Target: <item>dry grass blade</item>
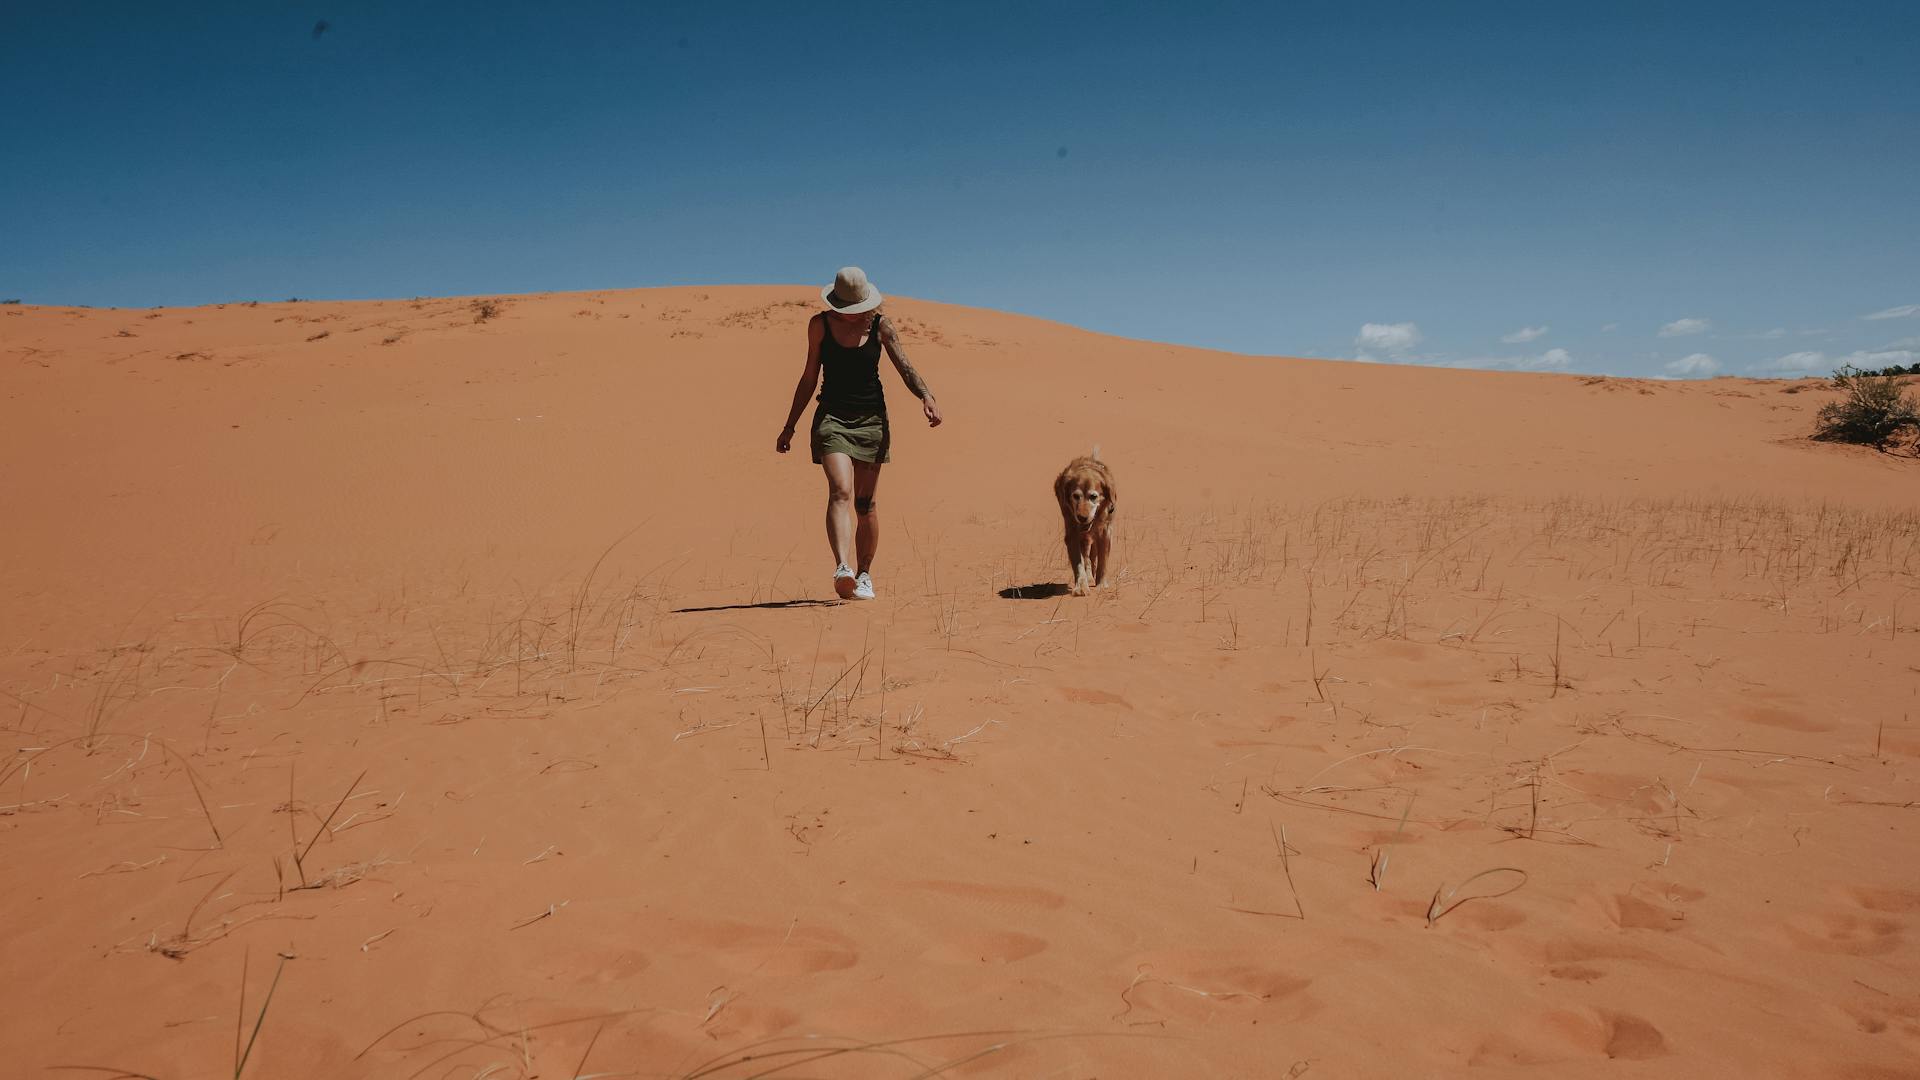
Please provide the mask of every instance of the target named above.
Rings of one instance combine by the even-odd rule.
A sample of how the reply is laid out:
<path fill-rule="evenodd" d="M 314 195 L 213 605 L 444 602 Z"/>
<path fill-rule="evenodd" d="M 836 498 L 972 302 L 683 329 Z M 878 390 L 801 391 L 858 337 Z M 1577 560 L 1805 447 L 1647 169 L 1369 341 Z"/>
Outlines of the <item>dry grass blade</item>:
<path fill-rule="evenodd" d="M 1292 913 L 1269 911 L 1231 906 L 1228 909 L 1239 913 L 1304 920 L 1304 909 L 1297 892 L 1297 887 L 1291 875 L 1290 862 L 1291 853 L 1286 838 L 1284 826 L 1275 827 L 1274 822 L 1270 819 L 1270 833 L 1273 837 L 1286 881 L 1296 910 Z M 1137 976 L 1135 986 L 1141 980 Z"/>
<path fill-rule="evenodd" d="M 571 1080 L 582 1080 L 584 1073 L 584 1067 L 605 1025 L 603 1023 L 596 1027 L 593 1034 L 590 1038 L 583 1053 L 571 1075 Z"/>
<path fill-rule="evenodd" d="M 578 645 L 583 617 L 586 609 L 592 583 L 602 565 L 616 547 L 648 524 L 644 521 L 612 541 L 594 562 L 576 590 L 569 608 L 569 627 L 568 636 L 569 670 L 573 670 L 577 663 Z"/>
<path fill-rule="evenodd" d="M 802 733 L 805 733 L 807 724 L 812 712 L 816 710 L 842 681 L 858 667 L 862 667 L 871 654 L 870 648 L 846 668 L 842 672 L 803 713 L 802 722 Z"/>
<path fill-rule="evenodd" d="M 193 920 L 199 912 L 213 897 L 238 871 L 230 871 L 219 879 L 215 883 L 190 910 L 183 925 L 183 929 L 180 936 L 183 941 L 191 939 L 191 928 Z"/>
<path fill-rule="evenodd" d="M 508 930 L 516 930 L 556 915 L 558 910 L 570 904 L 570 899 L 556 904 L 550 904 L 547 909 L 531 917 L 509 927 Z"/>
<path fill-rule="evenodd" d="M 189 766 L 186 770 L 187 775 L 203 814 L 214 837 L 216 846 L 224 848 L 224 840 L 216 824 L 202 792 L 196 772 Z"/>
<path fill-rule="evenodd" d="M 1035 1033 L 1017 1030 L 990 1030 L 872 1041 L 818 1035 L 786 1036 L 759 1041 L 711 1059 L 680 1075 L 682 1080 L 697 1080 L 736 1068 L 769 1061 L 775 1058 L 792 1058 L 805 1055 L 801 1060 L 792 1060 L 748 1075 L 747 1080 L 770 1076 L 822 1060 L 852 1054 L 874 1054 L 901 1058 L 922 1070 L 917 1076 L 930 1077 L 952 1068 L 953 1063 L 929 1064 L 900 1048 L 912 1045 L 968 1038 L 991 1038 L 1031 1036 Z M 781 1049 L 766 1049 L 795 1039 L 813 1044 Z"/>
<path fill-rule="evenodd" d="M 1304 921 L 1304 909 L 1298 896 L 1297 887 L 1291 875 L 1290 864 L 1290 853 L 1287 842 L 1284 826 L 1279 826 L 1276 843 L 1282 863 L 1284 875 L 1289 886 L 1290 894 L 1294 900 L 1298 917 Z M 1270 828 L 1274 825 L 1270 819 Z"/>
<path fill-rule="evenodd" d="M 1375 853 L 1371 860 L 1368 880 L 1376 892 L 1381 891 L 1393 844 L 1398 842 L 1407 822 L 1415 797 L 1410 793 L 1393 836 L 1381 850 Z"/>
<path fill-rule="evenodd" d="M 282 954 L 273 979 L 256 1020 L 252 1033 L 248 1038 L 244 1049 L 237 1056 L 234 1072 L 234 1080 L 239 1080 L 263 1025 L 275 990 L 288 957 Z M 244 1007 L 244 992 L 245 962 L 243 958 L 242 1002 Z"/>
<path fill-rule="evenodd" d="M 366 775 L 364 769 L 341 798 L 299 855 L 297 862 L 303 863 L 304 859 L 321 835 L 326 834 L 333 819 Z"/>
<path fill-rule="evenodd" d="M 187 775 L 218 846 L 223 847 L 224 843 L 204 800 L 198 772 L 189 760 L 163 739 L 150 734 L 136 735 L 130 733 L 97 731 L 84 735 L 65 738 L 35 750 L 0 770 L 0 786 L 17 775 L 22 777 L 22 791 L 34 765 L 47 755 L 69 746 L 78 746 L 91 752 L 90 742 L 97 746 L 99 740 L 117 738 L 150 742 L 160 747 L 164 757 L 178 763 Z"/>
<path fill-rule="evenodd" d="M 1517 867 L 1496 867 L 1476 873 L 1445 893 L 1443 898 L 1441 889 L 1436 889 L 1426 914 L 1427 925 L 1431 927 L 1444 915 L 1473 900 L 1490 899 L 1510 894 L 1525 885 L 1528 879 L 1527 872 Z M 1480 878 L 1503 872 L 1519 874 L 1521 878 L 1510 887 L 1494 893 L 1469 895 L 1454 901 L 1459 891 Z"/>
<path fill-rule="evenodd" d="M 359 1060 L 396 1033 L 422 1020 L 434 1017 L 459 1018 L 473 1024 L 486 1034 L 486 1038 L 466 1038 L 460 1037 L 437 1039 L 416 1049 L 441 1043 L 453 1043 L 453 1047 L 409 1074 L 411 1078 L 421 1077 L 449 1060 L 467 1052 L 488 1047 L 504 1039 L 518 1038 L 524 1041 L 532 1033 L 578 1024 L 597 1022 L 601 1024 L 640 1013 L 656 1011 L 649 1009 L 630 1009 L 550 1021 L 508 1029 L 488 1023 L 476 1012 L 462 1012 L 455 1010 L 436 1010 L 411 1017 L 391 1027 L 355 1055 L 354 1060 Z M 624 1072 L 610 1075 L 632 1075 Z"/>

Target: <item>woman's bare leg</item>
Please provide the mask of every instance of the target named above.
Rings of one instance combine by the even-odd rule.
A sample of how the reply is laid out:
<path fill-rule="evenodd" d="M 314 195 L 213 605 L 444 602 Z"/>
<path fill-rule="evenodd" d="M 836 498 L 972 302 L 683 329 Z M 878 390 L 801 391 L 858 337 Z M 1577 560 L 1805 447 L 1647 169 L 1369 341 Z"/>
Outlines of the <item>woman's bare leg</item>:
<path fill-rule="evenodd" d="M 852 463 L 854 485 L 853 506 L 857 519 L 857 572 L 868 573 L 875 556 L 879 539 L 879 529 L 875 497 L 881 464 L 856 461 Z"/>
<path fill-rule="evenodd" d="M 855 468 L 852 458 L 844 453 L 823 454 L 822 465 L 828 484 L 828 497 L 825 520 L 828 539 L 838 565 L 853 566 L 855 531 L 853 508 Z"/>

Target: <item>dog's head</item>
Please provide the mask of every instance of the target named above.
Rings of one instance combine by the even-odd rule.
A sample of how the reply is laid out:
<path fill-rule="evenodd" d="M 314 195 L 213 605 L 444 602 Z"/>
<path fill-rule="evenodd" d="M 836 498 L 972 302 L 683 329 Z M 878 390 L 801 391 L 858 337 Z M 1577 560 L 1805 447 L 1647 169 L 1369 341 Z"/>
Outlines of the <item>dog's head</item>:
<path fill-rule="evenodd" d="M 1063 512 L 1081 527 L 1090 527 L 1105 513 L 1110 513 L 1114 503 L 1111 480 L 1107 470 L 1096 462 L 1087 462 L 1083 459 L 1072 464 L 1060 474 L 1055 483 L 1055 491 Z"/>

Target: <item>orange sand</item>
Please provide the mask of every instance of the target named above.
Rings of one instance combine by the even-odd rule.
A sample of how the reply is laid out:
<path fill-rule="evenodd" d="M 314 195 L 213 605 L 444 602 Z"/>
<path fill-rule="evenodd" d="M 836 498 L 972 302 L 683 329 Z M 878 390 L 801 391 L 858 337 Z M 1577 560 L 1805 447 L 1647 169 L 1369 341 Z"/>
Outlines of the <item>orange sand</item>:
<path fill-rule="evenodd" d="M 770 286 L 509 297 L 483 322 L 467 300 L 123 310 L 0 307 L 0 866 L 0 1040 L 9 1076 L 79 1065 L 170 1079 L 232 1075 L 243 1020 L 249 1077 L 901 1076 L 1770 1076 L 1837 1080 L 1920 1076 L 1920 576 L 1919 462 L 1804 440 L 1826 391 L 1812 383 L 1666 383 L 1253 358 L 1119 340 L 1030 319 L 905 299 L 889 304 L 949 420 L 929 432 L 890 373 L 897 422 L 874 604 L 832 604 L 817 468 L 771 450 L 801 360 L 811 290 Z M 1119 581 L 1089 600 L 1051 595 L 1066 578 L 1050 477 L 1096 441 L 1120 478 Z"/>

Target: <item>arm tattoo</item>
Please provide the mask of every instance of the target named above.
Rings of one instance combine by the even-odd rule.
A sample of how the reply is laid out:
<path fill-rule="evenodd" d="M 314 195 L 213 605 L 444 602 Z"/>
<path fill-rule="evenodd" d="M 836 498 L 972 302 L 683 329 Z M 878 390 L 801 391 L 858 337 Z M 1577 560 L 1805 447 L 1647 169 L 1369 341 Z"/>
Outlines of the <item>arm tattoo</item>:
<path fill-rule="evenodd" d="M 881 341 L 886 345 L 903 380 L 916 397 L 924 400 L 931 396 L 931 391 L 925 381 L 912 366 L 905 354 L 891 320 L 883 317 L 880 322 Z"/>

